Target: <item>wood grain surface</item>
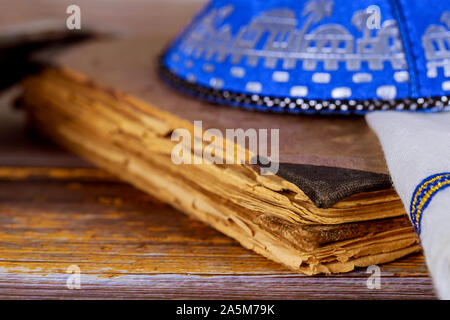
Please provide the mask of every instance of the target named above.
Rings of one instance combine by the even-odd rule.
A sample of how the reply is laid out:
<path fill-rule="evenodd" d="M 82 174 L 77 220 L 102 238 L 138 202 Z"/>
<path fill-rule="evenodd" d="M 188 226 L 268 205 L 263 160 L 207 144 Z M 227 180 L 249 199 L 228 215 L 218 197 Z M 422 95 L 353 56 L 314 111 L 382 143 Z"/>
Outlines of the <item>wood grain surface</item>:
<path fill-rule="evenodd" d="M 47 142 L 28 129 L 22 113 L 10 107 L 6 94 L 0 100 L 0 187 L 0 298 L 55 299 L 65 298 L 114 299 L 128 298 L 247 299 L 252 298 L 279 299 L 435 299 L 430 277 L 421 254 L 413 255 L 389 264 L 381 265 L 381 290 L 369 290 L 366 285 L 369 274 L 363 269 L 341 275 L 309 277 L 293 273 L 283 267 L 241 247 L 237 242 L 169 207 L 126 184 L 119 182 L 103 171 Z M 69 275 L 66 268 L 75 264 L 81 269 L 81 290 L 70 290 L 65 286 Z"/>
<path fill-rule="evenodd" d="M 0 248 L 0 298 L 54 299 L 67 298 L 128 298 L 247 299 L 252 298 L 275 299 L 435 299 L 430 278 L 421 253 L 381 266 L 381 290 L 369 290 L 366 285 L 369 275 L 364 268 L 343 275 L 309 277 L 293 273 L 279 265 L 243 248 L 235 241 L 157 201 L 149 196 L 119 181 L 75 156 L 61 150 L 27 129 L 24 114 L 11 108 L 9 98 L 15 94 L 14 90 L 0 97 Z M 75 264 L 81 269 L 81 290 L 69 290 L 66 285 L 69 275 L 66 268 Z M 33 10 L 28 10 L 28 20 L 37 14 L 42 18 L 50 12 L 33 6 Z M 17 21 L 25 17 L 26 7 L 18 5 L 13 11 Z M 64 1 L 35 1 L 50 4 L 52 8 L 62 8 Z M 79 1 L 87 8 L 100 5 L 95 1 Z M 148 6 L 148 2 L 133 1 L 138 12 L 139 5 Z M 112 5 L 120 7 L 124 2 L 114 0 Z M 180 9 L 190 15 L 196 7 L 192 6 L 190 10 Z M 0 1 L 0 7 L 5 6 L 6 1 Z"/>

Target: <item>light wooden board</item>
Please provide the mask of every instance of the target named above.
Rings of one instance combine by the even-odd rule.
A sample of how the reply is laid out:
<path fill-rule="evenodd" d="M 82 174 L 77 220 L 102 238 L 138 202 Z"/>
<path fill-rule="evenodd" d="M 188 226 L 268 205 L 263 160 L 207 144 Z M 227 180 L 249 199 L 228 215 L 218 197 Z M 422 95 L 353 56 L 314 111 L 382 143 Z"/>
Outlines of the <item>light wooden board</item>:
<path fill-rule="evenodd" d="M 294 274 L 281 266 L 244 249 L 232 240 L 174 210 L 170 209 L 127 185 L 112 181 L 106 175 L 86 162 L 55 147 L 32 134 L 26 136 L 23 115 L 10 112 L 3 100 L 0 106 L 0 118 L 3 124 L 0 129 L 0 210 L 2 222 L 0 232 L 0 298 L 278 298 L 282 299 L 303 298 L 435 298 L 422 254 L 415 255 L 382 266 L 382 290 L 368 290 L 366 286 L 367 275 L 364 269 L 342 275 L 310 277 Z M 182 4 L 178 1 L 108 1 L 109 10 L 104 10 L 104 1 L 77 1 L 89 25 L 104 29 L 146 34 L 150 28 L 141 27 L 148 21 L 156 21 L 158 25 L 172 17 L 170 29 L 153 28 L 164 33 L 175 33 L 200 6 L 201 2 Z M 10 1 L 1 0 L 1 26 L 38 19 L 58 19 L 64 25 L 66 7 L 71 1 L 36 0 L 31 7 L 28 1 L 18 0 L 12 5 Z M 82 290 L 67 290 L 67 266 L 78 263 L 82 272 Z M 192 265 L 193 255 L 202 262 L 202 271 L 196 270 Z M 88 223 L 101 237 L 94 241 L 95 237 L 84 224 Z M 135 234 L 144 235 L 145 243 L 137 243 Z M 67 234 L 58 236 L 56 229 L 66 228 Z M 121 227 L 134 221 L 139 223 L 132 227 Z M 139 260 L 145 262 L 142 267 L 133 263 Z M 378 171 L 385 172 L 385 168 L 380 164 Z M 97 263 L 99 255 L 105 263 Z M 172 15 L 160 14 L 165 10 Z M 74 253 L 74 249 L 84 249 Z"/>

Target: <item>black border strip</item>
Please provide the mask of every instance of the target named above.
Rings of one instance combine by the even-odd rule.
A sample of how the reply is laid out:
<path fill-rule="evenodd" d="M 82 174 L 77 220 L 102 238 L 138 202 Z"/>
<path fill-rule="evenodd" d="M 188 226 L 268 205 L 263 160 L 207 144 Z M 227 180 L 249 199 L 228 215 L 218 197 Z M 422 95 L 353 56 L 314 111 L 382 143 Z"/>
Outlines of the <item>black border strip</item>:
<path fill-rule="evenodd" d="M 389 110 L 402 111 L 429 112 L 436 112 L 450 110 L 450 95 L 446 95 L 438 97 L 425 97 L 387 100 L 370 99 L 364 100 L 320 100 L 286 97 L 279 97 L 256 94 L 250 94 L 213 88 L 191 82 L 177 75 L 166 66 L 164 62 L 165 58 L 165 53 L 158 58 L 158 72 L 165 82 L 176 89 L 184 93 L 206 101 L 218 104 L 260 111 L 268 111 L 282 113 L 307 114 L 341 114 L 345 115 L 352 114 L 362 115 L 372 111 L 385 111 Z"/>

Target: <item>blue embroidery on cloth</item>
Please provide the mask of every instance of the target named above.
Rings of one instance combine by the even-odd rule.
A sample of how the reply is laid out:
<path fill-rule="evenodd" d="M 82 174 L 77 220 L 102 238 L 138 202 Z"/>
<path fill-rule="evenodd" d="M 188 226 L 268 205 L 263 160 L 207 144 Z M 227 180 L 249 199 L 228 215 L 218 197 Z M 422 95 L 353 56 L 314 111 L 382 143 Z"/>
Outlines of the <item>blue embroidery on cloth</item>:
<path fill-rule="evenodd" d="M 415 231 L 420 235 L 421 231 L 421 223 L 424 212 L 435 195 L 440 191 L 450 187 L 450 172 L 445 173 L 441 173 L 430 176 L 423 180 L 415 189 L 411 200 L 410 209 L 410 217 L 414 227 Z"/>

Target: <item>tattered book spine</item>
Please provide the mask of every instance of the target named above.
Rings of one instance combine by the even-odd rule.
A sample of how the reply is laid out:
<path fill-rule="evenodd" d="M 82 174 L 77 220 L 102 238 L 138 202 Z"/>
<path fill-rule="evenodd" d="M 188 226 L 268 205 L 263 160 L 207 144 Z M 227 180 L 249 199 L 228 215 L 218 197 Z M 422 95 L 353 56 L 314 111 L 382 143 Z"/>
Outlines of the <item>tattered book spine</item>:
<path fill-rule="evenodd" d="M 185 128 L 194 134 L 193 125 L 132 97 L 97 85 L 76 72 L 59 69 L 50 69 L 42 74 L 29 79 L 24 84 L 25 90 L 23 101 L 32 122 L 39 130 L 60 144 L 97 164 L 124 180 L 204 222 L 238 241 L 245 247 L 253 250 L 298 272 L 313 274 L 351 271 L 357 266 L 363 266 L 390 261 L 420 250 L 416 236 L 405 217 L 385 219 L 389 223 L 373 222 L 369 220 L 400 216 L 404 213 L 397 205 L 398 199 L 391 194 L 380 192 L 357 195 L 328 209 L 317 208 L 299 188 L 278 176 L 261 176 L 247 164 L 233 165 L 199 164 L 177 165 L 171 161 L 171 151 L 175 143 L 169 138 L 175 128 Z M 367 221 L 361 225 L 357 221 Z"/>

